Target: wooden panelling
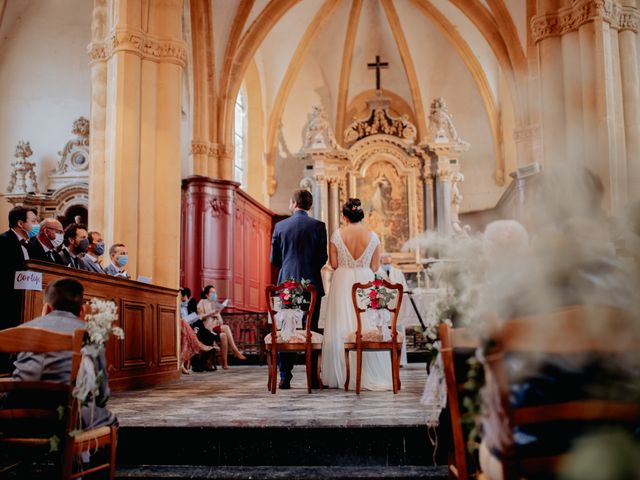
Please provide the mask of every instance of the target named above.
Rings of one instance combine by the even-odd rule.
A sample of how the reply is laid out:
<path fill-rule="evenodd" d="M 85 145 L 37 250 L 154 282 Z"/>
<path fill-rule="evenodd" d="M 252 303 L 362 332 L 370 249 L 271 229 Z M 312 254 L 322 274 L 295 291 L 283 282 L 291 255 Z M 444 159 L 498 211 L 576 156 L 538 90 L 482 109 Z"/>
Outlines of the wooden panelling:
<path fill-rule="evenodd" d="M 157 330 L 159 332 L 158 351 L 158 365 L 175 365 L 177 361 L 177 351 L 175 346 L 178 341 L 175 320 L 177 313 L 176 308 L 170 308 L 163 306 L 158 307 L 157 323 L 158 321 Z"/>
<path fill-rule="evenodd" d="M 82 271 L 43 262 L 29 261 L 26 269 L 43 273 L 43 289 L 51 282 L 62 277 L 72 277 L 80 281 L 84 286 L 86 303 L 92 298 L 113 300 L 118 307 L 119 317 L 116 323 L 124 330 L 125 336 L 124 340 L 112 339 L 108 342 L 106 354 L 109 374 L 109 384 L 113 390 L 127 389 L 156 384 L 165 381 L 179 378 L 178 362 L 177 311 L 177 290 L 157 286 L 95 273 Z M 23 322 L 33 319 L 41 314 L 43 303 L 43 291 L 26 291 L 24 297 Z"/>
<path fill-rule="evenodd" d="M 145 326 L 145 308 L 145 303 L 123 300 L 120 305 L 120 324 L 126 334 L 121 347 L 121 369 L 124 370 L 148 366 L 151 360 L 148 350 L 146 334 L 144 333 L 148 330 Z"/>
<path fill-rule="evenodd" d="M 194 176 L 182 181 L 182 228 L 181 283 L 197 295 L 205 284 L 212 284 L 216 286 L 219 298 L 230 298 L 232 307 L 242 310 L 265 311 L 266 307 L 263 292 L 271 280 L 271 267 L 269 261 L 271 236 L 274 215 L 238 188 L 238 184 L 230 181 L 210 179 L 206 177 Z"/>

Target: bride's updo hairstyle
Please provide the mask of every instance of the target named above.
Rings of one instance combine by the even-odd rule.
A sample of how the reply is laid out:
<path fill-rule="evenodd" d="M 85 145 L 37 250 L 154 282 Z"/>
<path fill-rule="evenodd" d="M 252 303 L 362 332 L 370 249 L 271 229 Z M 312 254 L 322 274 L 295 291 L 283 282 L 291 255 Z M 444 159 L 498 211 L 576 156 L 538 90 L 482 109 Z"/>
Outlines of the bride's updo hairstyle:
<path fill-rule="evenodd" d="M 360 199 L 356 198 L 349 198 L 347 202 L 343 206 L 342 211 L 343 215 L 347 218 L 350 223 L 356 223 L 361 221 L 364 217 L 364 212 L 361 203 Z"/>

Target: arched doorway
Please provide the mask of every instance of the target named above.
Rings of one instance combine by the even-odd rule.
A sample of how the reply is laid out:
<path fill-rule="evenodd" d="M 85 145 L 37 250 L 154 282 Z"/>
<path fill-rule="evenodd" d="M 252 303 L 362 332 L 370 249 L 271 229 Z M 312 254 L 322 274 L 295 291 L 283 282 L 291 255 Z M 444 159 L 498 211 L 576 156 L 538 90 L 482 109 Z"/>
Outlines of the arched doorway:
<path fill-rule="evenodd" d="M 65 228 L 72 223 L 81 223 L 87 226 L 88 222 L 88 211 L 86 205 L 80 205 L 76 204 L 68 207 L 60 220 Z M 80 219 L 80 222 L 76 221 Z"/>

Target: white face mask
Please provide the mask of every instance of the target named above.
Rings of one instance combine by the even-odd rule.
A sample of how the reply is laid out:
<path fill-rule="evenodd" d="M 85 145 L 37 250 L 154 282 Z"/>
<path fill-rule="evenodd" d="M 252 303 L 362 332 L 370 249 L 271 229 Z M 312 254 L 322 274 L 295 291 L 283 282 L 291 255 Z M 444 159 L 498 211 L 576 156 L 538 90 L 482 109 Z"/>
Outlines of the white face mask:
<path fill-rule="evenodd" d="M 55 236 L 55 238 L 51 240 L 51 242 L 55 249 L 56 248 L 63 244 L 64 235 L 61 233 L 56 233 Z"/>

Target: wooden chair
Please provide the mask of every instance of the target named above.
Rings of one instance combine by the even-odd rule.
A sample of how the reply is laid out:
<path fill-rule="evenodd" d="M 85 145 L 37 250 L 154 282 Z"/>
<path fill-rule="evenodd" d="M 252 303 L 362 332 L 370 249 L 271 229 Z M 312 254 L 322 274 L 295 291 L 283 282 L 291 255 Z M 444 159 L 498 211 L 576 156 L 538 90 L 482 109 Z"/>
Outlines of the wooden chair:
<path fill-rule="evenodd" d="M 556 472 L 565 455 L 519 457 L 516 453 L 513 435 L 513 428 L 539 423 L 562 421 L 628 423 L 637 425 L 640 420 L 640 405 L 634 401 L 584 399 L 559 403 L 513 408 L 509 401 L 508 381 L 504 363 L 505 354 L 552 354 L 569 355 L 590 353 L 608 356 L 622 354 L 639 356 L 640 348 L 637 331 L 638 322 L 623 311 L 614 308 L 600 307 L 572 306 L 549 313 L 513 319 L 506 322 L 500 334 L 495 337 L 498 346 L 487 356 L 489 371 L 496 380 L 501 406 L 507 417 L 505 437 L 510 440 L 502 459 L 503 478 L 524 478 L 534 475 L 544 475 Z M 586 325 L 597 325 L 597 332 Z M 544 334 L 540 332 L 553 332 Z"/>
<path fill-rule="evenodd" d="M 0 331 L 0 352 L 12 353 L 25 352 L 33 352 L 37 353 L 70 351 L 72 356 L 72 366 L 69 384 L 44 381 L 19 381 L 8 378 L 0 379 L 0 393 L 9 394 L 7 408 L 0 408 L 0 448 L 20 454 L 46 454 L 50 451 L 50 440 L 55 434 L 60 440 L 58 448 L 59 455 L 56 461 L 58 472 L 57 479 L 74 479 L 108 469 L 110 479 L 114 479 L 116 448 L 117 428 L 113 426 L 109 427 L 101 427 L 86 431 L 81 431 L 79 408 L 79 403 L 72 394 L 80 363 L 84 329 L 77 330 L 72 334 L 65 334 L 34 327 L 17 327 Z M 103 446 L 110 446 L 108 461 L 104 463 L 83 471 L 74 471 L 74 460 L 81 466 L 80 456 L 82 452 L 93 450 Z M 39 399 L 47 397 L 46 406 L 23 403 L 21 399 Z M 59 412 L 60 406 L 64 406 L 64 413 Z M 13 466 L 17 466 L 22 462 L 18 462 Z"/>
<path fill-rule="evenodd" d="M 319 351 L 318 367 L 315 373 L 319 386 L 323 388 L 320 376 L 321 355 L 323 336 L 317 332 L 311 331 L 311 317 L 315 308 L 316 300 L 316 291 L 312 284 L 307 288 L 310 295 L 309 308 L 303 312 L 306 318 L 304 330 L 296 330 L 298 334 L 293 341 L 285 342 L 275 320 L 276 310 L 274 310 L 273 300 L 284 288 L 284 284 L 275 286 L 271 285 L 266 288 L 268 311 L 271 322 L 271 333 L 266 336 L 264 340 L 267 353 L 268 374 L 268 388 L 272 394 L 276 393 L 277 384 L 278 354 L 283 352 L 292 353 L 305 352 L 306 376 L 308 393 L 312 393 L 312 382 L 311 357 L 313 351 Z M 278 339 L 275 343 L 271 341 L 274 338 Z M 305 341 L 299 341 L 302 337 Z"/>
<path fill-rule="evenodd" d="M 345 353 L 346 372 L 345 391 L 348 391 L 350 379 L 350 370 L 349 351 L 356 351 L 357 364 L 356 369 L 356 393 L 359 394 L 361 389 L 362 359 L 363 351 L 389 351 L 391 359 L 393 393 L 397 393 L 401 388 L 399 368 L 400 368 L 400 357 L 402 345 L 402 334 L 397 333 L 397 319 L 403 296 L 403 286 L 399 284 L 393 284 L 383 279 L 382 286 L 389 290 L 395 290 L 395 305 L 392 309 L 388 304 L 386 310 L 392 313 L 391 324 L 391 340 L 383 341 L 382 332 L 368 331 L 363 332 L 361 314 L 367 310 L 358 305 L 357 296 L 358 290 L 365 290 L 373 287 L 373 282 L 364 283 L 357 283 L 352 286 L 352 300 L 356 315 L 357 322 L 356 331 L 347 335 L 344 345 Z"/>
<path fill-rule="evenodd" d="M 450 457 L 449 468 L 452 475 L 456 478 L 465 480 L 469 478 L 469 469 L 467 461 L 467 450 L 462 428 L 462 417 L 460 409 L 459 393 L 464 382 L 459 382 L 456 376 L 454 358 L 454 350 L 459 349 L 476 349 L 479 345 L 477 339 L 473 338 L 465 328 L 452 328 L 443 322 L 439 327 L 439 336 L 441 343 L 440 353 L 442 358 L 447 388 L 447 396 L 451 426 L 454 451 Z M 453 462 L 450 461 L 453 456 Z"/>

